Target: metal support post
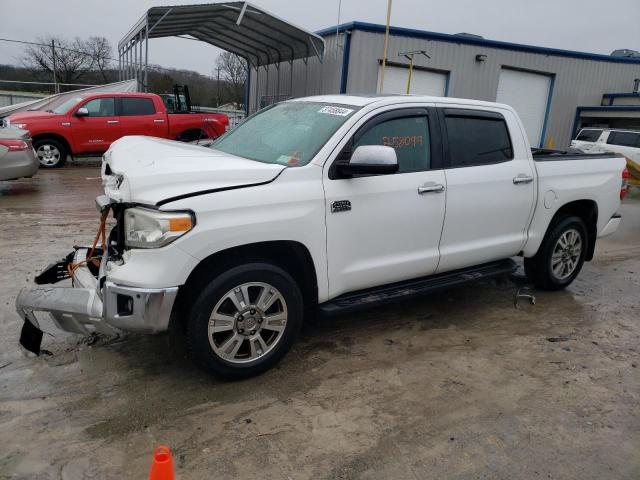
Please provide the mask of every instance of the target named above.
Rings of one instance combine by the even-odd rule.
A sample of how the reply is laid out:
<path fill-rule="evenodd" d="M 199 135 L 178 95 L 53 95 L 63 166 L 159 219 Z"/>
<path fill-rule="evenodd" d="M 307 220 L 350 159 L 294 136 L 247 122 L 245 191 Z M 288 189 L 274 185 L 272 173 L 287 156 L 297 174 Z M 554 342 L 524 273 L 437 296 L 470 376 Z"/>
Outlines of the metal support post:
<path fill-rule="evenodd" d="M 144 75 L 144 92 L 148 92 L 148 50 L 149 32 L 149 28 L 148 21 L 147 19 L 147 24 L 145 30 L 145 52 Z"/>

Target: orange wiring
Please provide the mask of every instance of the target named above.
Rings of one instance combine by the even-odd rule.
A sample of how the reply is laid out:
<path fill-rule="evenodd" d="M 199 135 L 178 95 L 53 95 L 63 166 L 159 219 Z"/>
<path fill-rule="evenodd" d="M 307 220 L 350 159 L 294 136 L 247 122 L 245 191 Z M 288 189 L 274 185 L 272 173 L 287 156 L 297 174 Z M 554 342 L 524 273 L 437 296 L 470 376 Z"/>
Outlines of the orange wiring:
<path fill-rule="evenodd" d="M 103 256 L 106 252 L 107 247 L 106 242 L 106 223 L 109 211 L 108 207 L 102 214 L 100 224 L 91 248 L 86 258 L 78 263 L 71 262 L 67 267 L 70 276 L 73 280 L 75 270 L 81 266 L 92 261 L 94 265 L 99 266 L 98 257 L 93 257 L 98 241 L 101 240 L 101 244 Z"/>

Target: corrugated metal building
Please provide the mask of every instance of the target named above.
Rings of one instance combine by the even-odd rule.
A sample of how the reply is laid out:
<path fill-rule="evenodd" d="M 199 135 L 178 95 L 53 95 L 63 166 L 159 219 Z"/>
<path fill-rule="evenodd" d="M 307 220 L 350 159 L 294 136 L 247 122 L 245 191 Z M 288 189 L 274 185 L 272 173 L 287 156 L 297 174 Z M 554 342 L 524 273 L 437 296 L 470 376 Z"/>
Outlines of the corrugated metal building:
<path fill-rule="evenodd" d="M 415 54 L 411 93 L 495 101 L 512 105 L 519 113 L 533 145 L 565 148 L 583 119 L 595 116 L 591 108 L 605 105 L 612 92 L 631 92 L 635 79 L 640 78 L 640 59 L 586 53 L 493 41 L 469 34 L 450 35 L 391 26 L 384 86 L 385 93 L 406 93 L 409 60 L 397 54 L 401 52 L 424 50 L 430 58 L 420 54 Z M 248 88 L 250 111 L 286 98 L 329 93 L 371 94 L 376 92 L 380 75 L 385 26 L 381 25 L 353 22 L 317 32 L 325 38 L 326 48 L 323 60 L 312 58 L 251 70 Z M 640 116 L 640 106 L 620 106 L 615 108 L 607 107 L 609 112 L 623 110 L 625 116 Z M 635 100 L 638 94 L 628 94 Z"/>

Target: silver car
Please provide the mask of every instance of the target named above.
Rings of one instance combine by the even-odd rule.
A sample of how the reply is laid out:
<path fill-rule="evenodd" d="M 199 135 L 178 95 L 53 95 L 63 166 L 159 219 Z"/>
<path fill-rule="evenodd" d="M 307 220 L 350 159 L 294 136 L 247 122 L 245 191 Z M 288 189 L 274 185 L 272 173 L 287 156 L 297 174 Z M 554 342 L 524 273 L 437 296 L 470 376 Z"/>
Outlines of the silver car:
<path fill-rule="evenodd" d="M 33 176 L 37 171 L 39 167 L 39 162 L 32 145 L 32 142 L 29 131 L 15 128 L 0 128 L 0 180 L 11 180 L 20 178 Z"/>

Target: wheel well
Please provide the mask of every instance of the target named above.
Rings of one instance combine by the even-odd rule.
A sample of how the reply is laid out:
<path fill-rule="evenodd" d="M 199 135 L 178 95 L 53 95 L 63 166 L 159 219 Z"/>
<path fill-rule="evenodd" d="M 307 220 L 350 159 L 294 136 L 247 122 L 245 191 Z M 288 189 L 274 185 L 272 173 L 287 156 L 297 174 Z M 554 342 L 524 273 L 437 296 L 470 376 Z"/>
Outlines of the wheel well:
<path fill-rule="evenodd" d="M 596 202 L 592 200 L 579 200 L 565 204 L 556 212 L 549 225 L 548 230 L 560 219 L 567 216 L 577 216 L 582 219 L 586 226 L 588 238 L 588 244 L 585 259 L 587 262 L 593 259 L 597 234 L 597 230 L 598 208 Z"/>
<path fill-rule="evenodd" d="M 268 241 L 239 246 L 220 251 L 202 260 L 191 273 L 184 285 L 180 287 L 176 301 L 177 312 L 177 319 L 184 324 L 189 312 L 190 307 L 194 302 L 211 276 L 238 265 L 251 262 L 266 262 L 274 264 L 282 268 L 290 274 L 298 284 L 303 294 L 305 308 L 314 307 L 317 303 L 318 296 L 317 277 L 312 258 L 308 250 L 303 244 L 293 241 Z"/>
<path fill-rule="evenodd" d="M 32 140 L 34 144 L 38 141 L 46 139 L 51 139 L 59 141 L 63 145 L 66 150 L 66 154 L 72 154 L 71 150 L 70 145 L 66 139 L 66 138 L 60 135 L 56 134 L 51 134 L 48 133 L 44 134 L 40 134 L 33 137 Z"/>
<path fill-rule="evenodd" d="M 206 132 L 202 129 L 198 128 L 193 128 L 182 131 L 176 138 L 176 140 L 186 142 L 197 140 L 206 139 L 208 136 Z"/>

